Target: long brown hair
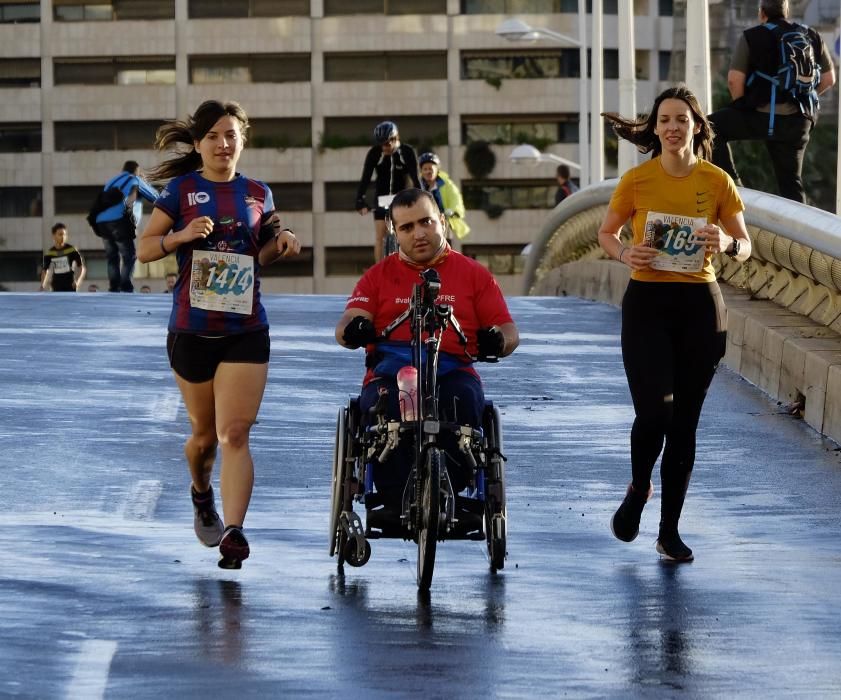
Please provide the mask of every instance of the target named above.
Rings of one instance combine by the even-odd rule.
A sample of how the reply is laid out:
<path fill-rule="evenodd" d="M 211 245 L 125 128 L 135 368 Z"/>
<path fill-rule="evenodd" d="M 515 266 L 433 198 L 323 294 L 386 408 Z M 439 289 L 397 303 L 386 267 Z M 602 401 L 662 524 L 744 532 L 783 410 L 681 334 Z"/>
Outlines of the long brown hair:
<path fill-rule="evenodd" d="M 684 84 L 665 89 L 656 99 L 650 113 L 634 119 L 627 119 L 615 113 L 602 113 L 603 117 L 610 122 L 616 135 L 636 145 L 641 153 L 652 153 L 652 158 L 662 153 L 662 145 L 655 131 L 659 107 L 665 99 L 679 99 L 686 103 L 690 110 L 696 124 L 700 126 L 700 130 L 693 138 L 693 150 L 696 156 L 711 161 L 714 133 L 710 123 L 704 114 L 696 97 Z"/>
<path fill-rule="evenodd" d="M 200 168 L 202 164 L 201 156 L 194 148 L 195 142 L 201 140 L 209 132 L 219 119 L 225 116 L 231 116 L 239 120 L 244 143 L 249 125 L 247 114 L 238 103 L 210 100 L 202 103 L 187 120 L 176 120 L 165 123 L 157 131 L 154 147 L 159 151 L 170 150 L 175 154 L 151 170 L 148 174 L 153 181 L 165 181 L 177 176 L 186 174 Z"/>

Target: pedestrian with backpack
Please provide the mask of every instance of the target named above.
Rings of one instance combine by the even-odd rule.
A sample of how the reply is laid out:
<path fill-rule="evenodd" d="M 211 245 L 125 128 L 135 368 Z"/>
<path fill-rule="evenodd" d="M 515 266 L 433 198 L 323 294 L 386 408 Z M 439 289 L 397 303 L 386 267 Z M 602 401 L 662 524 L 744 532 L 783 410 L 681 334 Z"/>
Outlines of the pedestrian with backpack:
<path fill-rule="evenodd" d="M 142 213 L 142 198 L 154 203 L 159 193 L 143 179 L 139 165 L 136 161 L 125 161 L 121 172 L 107 181 L 98 199 L 99 204 L 106 207 L 96 215 L 92 225 L 96 234 L 102 238 L 105 250 L 110 292 L 133 292 L 132 276 L 136 259 L 135 237 Z"/>
<path fill-rule="evenodd" d="M 815 29 L 789 21 L 789 0 L 760 0 L 758 14 L 760 24 L 744 31 L 735 49 L 728 74 L 728 86 L 733 102 L 709 116 L 715 135 L 712 157 L 713 163 L 726 171 L 738 185 L 742 185 L 734 164 L 729 142 L 743 140 L 764 140 L 773 166 L 781 196 L 800 202 L 806 201 L 801 174 L 804 155 L 819 108 L 818 96 L 835 85 L 835 72 L 831 56 L 824 42 Z"/>

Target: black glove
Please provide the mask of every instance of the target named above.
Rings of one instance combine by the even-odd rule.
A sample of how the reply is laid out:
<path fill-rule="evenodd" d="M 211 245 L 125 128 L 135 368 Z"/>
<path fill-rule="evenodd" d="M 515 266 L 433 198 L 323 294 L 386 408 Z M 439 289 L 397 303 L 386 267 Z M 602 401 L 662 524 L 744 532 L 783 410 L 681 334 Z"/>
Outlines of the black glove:
<path fill-rule="evenodd" d="M 478 360 L 484 362 L 498 362 L 500 356 L 504 348 L 504 344 L 505 340 L 502 332 L 497 326 L 477 330 Z"/>
<path fill-rule="evenodd" d="M 372 321 L 362 316 L 356 316 L 348 324 L 343 333 L 343 339 L 346 345 L 350 348 L 359 348 L 375 342 L 377 338 L 376 331 Z"/>

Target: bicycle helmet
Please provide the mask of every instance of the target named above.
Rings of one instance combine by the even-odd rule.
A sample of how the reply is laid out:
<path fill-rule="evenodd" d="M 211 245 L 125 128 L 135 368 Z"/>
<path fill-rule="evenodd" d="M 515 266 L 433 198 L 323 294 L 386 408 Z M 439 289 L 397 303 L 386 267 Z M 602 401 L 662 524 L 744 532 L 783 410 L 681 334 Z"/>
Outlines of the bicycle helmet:
<path fill-rule="evenodd" d="M 424 164 L 430 162 L 436 165 L 436 166 L 440 166 L 440 159 L 435 153 L 429 152 L 425 152 L 419 156 L 418 162 L 419 166 Z"/>
<path fill-rule="evenodd" d="M 398 129 L 396 123 L 389 121 L 384 121 L 377 125 L 374 130 L 374 139 L 377 145 L 381 146 L 388 142 L 389 140 L 398 136 Z"/>

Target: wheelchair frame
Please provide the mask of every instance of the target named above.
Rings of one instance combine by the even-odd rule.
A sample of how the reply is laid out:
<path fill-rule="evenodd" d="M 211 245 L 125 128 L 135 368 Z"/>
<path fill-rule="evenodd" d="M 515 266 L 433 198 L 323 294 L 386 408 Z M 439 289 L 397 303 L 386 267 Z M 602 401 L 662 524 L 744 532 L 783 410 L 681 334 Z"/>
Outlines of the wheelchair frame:
<path fill-rule="evenodd" d="M 444 331 L 451 326 L 466 347 L 466 340 L 449 306 L 433 304 L 441 286 L 436 270 L 421 272 L 422 282 L 415 286 L 409 308 L 383 331 L 384 339 L 401 323 L 410 319 L 413 327 L 413 365 L 418 371 L 418 410 L 414 421 L 387 420 L 384 400 L 372 408 L 376 423 L 364 428 L 358 398 L 352 398 L 338 414 L 334 449 L 331 497 L 330 556 L 336 555 L 340 569 L 345 561 L 352 566 L 363 566 L 371 555 L 370 539 L 395 536 L 418 544 L 417 581 L 419 589 L 428 590 L 431 585 L 437 542 L 446 539 L 485 539 L 492 572 L 502 569 L 506 558 L 507 530 L 504 479 L 504 461 L 500 415 L 493 402 L 485 402 L 481 429 L 439 421 L 437 385 L 438 348 Z M 401 439 L 413 439 L 414 457 L 404 491 L 399 524 L 372 526 L 371 501 L 376 506 L 371 464 L 375 460 L 383 463 Z M 459 449 L 471 469 L 464 495 L 454 493 L 447 469 L 447 457 L 437 438 L 444 430 L 456 434 Z M 354 502 L 365 504 L 367 514 L 365 527 L 353 507 Z M 478 525 L 463 517 L 475 514 Z M 427 347 L 425 357 L 420 345 Z"/>

